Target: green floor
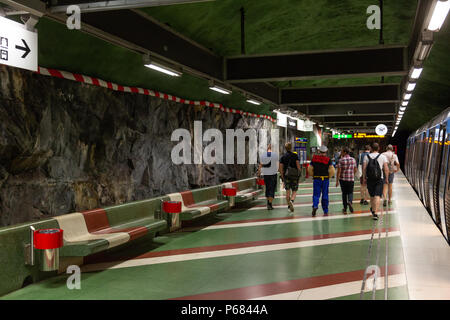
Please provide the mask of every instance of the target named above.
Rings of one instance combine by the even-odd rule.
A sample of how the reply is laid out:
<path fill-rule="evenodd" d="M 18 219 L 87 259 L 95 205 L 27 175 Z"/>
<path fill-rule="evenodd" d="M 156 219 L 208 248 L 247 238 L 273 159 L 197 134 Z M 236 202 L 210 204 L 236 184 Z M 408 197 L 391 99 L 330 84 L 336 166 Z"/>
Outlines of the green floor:
<path fill-rule="evenodd" d="M 332 243 L 296 248 L 258 252 L 251 252 L 251 245 L 248 253 L 206 258 L 111 269 L 81 274 L 81 290 L 69 290 L 66 286 L 67 275 L 63 275 L 31 285 L 2 297 L 4 299 L 167 299 L 273 283 L 366 269 L 366 260 L 370 239 L 340 243 Z M 248 226 L 214 229 L 201 229 L 219 222 L 225 222 L 292 217 L 285 207 L 269 211 L 263 207 L 258 210 L 237 209 L 199 220 L 196 224 L 199 229 L 190 232 L 182 230 L 156 238 L 151 243 L 137 240 L 136 244 L 113 250 L 104 261 L 115 261 L 124 260 L 147 252 L 151 252 L 211 246 L 243 244 L 247 242 L 272 240 L 276 241 L 291 238 L 365 230 L 371 230 L 374 223 L 371 217 L 359 215 L 348 215 L 333 219 L 299 220 L 282 223 Z M 388 238 L 389 265 L 403 265 L 403 255 L 400 236 Z M 376 262 L 377 247 L 379 243 L 379 257 L 378 265 L 385 266 L 385 239 L 378 240 L 376 235 L 370 260 L 370 265 Z M 389 289 L 389 299 L 409 299 L 405 286 Z M 294 217 L 310 217 L 311 206 L 295 208 Z M 330 217 L 341 214 L 342 203 L 330 204 Z M 398 226 L 394 211 L 389 214 L 389 228 Z M 296 203 L 311 203 L 312 198 L 298 197 Z M 336 299 L 360 299 L 358 295 L 344 296 Z M 368 210 L 368 206 L 360 207 L 359 202 L 354 205 L 355 210 Z M 384 289 L 377 292 L 377 299 L 384 299 Z M 265 204 L 265 200 L 256 200 L 253 204 Z M 341 195 L 333 195 L 331 199 L 339 200 Z M 339 189 L 331 187 L 329 192 L 335 192 Z M 276 199 L 277 203 L 283 203 L 284 199 Z"/>

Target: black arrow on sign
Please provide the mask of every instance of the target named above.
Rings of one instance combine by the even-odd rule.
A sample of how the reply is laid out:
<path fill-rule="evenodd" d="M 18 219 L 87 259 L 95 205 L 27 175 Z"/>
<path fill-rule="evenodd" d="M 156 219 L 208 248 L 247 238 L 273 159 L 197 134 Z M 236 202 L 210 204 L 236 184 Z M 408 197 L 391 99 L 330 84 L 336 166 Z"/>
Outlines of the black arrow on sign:
<path fill-rule="evenodd" d="M 31 51 L 29 47 L 23 38 L 22 41 L 25 46 L 26 47 L 22 47 L 17 45 L 14 47 L 17 49 L 22 50 L 24 51 L 24 55 L 23 53 L 22 58 L 26 58 L 26 57 Z"/>

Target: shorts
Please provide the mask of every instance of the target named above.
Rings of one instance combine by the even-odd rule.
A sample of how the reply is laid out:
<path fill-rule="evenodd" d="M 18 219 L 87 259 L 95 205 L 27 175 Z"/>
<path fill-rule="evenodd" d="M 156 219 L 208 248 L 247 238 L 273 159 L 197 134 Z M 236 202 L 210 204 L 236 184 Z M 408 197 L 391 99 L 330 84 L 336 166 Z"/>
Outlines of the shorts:
<path fill-rule="evenodd" d="M 388 177 L 388 183 L 391 184 L 393 183 L 394 179 L 395 173 L 390 173 Z M 384 183 L 385 184 L 386 184 L 385 180 Z"/>
<path fill-rule="evenodd" d="M 294 192 L 298 190 L 298 188 L 299 178 L 294 179 L 292 180 L 287 177 L 285 177 L 284 182 L 285 190 L 290 190 L 294 191 Z"/>
<path fill-rule="evenodd" d="M 273 175 L 264 175 L 265 189 L 265 196 L 268 197 L 274 198 L 275 197 L 275 193 L 277 181 L 277 174 Z"/>
<path fill-rule="evenodd" d="M 374 182 L 372 181 L 367 181 L 367 187 L 370 197 L 374 197 L 377 196 L 381 197 L 383 193 L 383 180 L 380 179 L 380 180 Z"/>

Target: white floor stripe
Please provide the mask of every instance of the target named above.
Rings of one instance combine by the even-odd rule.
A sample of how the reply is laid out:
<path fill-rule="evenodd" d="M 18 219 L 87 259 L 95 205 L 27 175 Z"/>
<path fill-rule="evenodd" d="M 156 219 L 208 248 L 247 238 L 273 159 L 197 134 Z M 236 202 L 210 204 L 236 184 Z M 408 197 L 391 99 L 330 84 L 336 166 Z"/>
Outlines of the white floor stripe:
<path fill-rule="evenodd" d="M 89 272 L 107 269 L 112 269 L 143 266 L 157 264 L 191 260 L 213 258 L 238 255 L 283 250 L 295 248 L 309 247 L 323 245 L 327 245 L 335 243 L 340 243 L 367 240 L 371 239 L 371 234 L 366 234 L 364 235 L 360 235 L 336 238 L 312 240 L 308 241 L 303 241 L 288 243 L 249 247 L 245 248 L 221 250 L 197 253 L 191 253 L 160 257 L 137 259 L 130 260 L 122 262 L 111 262 L 86 265 L 82 266 L 82 272 Z M 400 235 L 399 231 L 389 232 L 389 237 L 395 237 Z M 385 238 L 385 233 L 382 233 L 381 237 Z"/>
<path fill-rule="evenodd" d="M 370 212 L 369 213 L 353 214 L 349 214 L 345 215 L 343 214 L 327 216 L 305 217 L 301 218 L 301 217 L 289 219 L 290 220 L 282 220 L 262 221 L 258 222 L 238 223 L 232 224 L 214 225 L 201 229 L 204 230 L 208 230 L 230 228 L 248 227 L 269 225 L 282 224 L 293 223 L 313 221 L 330 220 L 345 218 L 352 218 L 372 216 Z M 393 214 L 393 210 L 388 213 Z"/>
<path fill-rule="evenodd" d="M 283 293 L 251 299 L 249 300 L 323 300 L 352 295 L 360 293 L 362 282 L 362 280 L 350 282 L 314 288 Z M 407 285 L 405 273 L 390 275 L 388 278 L 388 287 L 393 288 Z M 384 289 L 384 277 L 377 278 L 377 290 Z M 372 286 L 368 285 L 365 290 L 365 292 L 372 292 Z M 368 281 L 371 285 L 374 282 Z"/>
<path fill-rule="evenodd" d="M 311 207 L 312 209 L 312 202 L 309 203 L 295 204 L 294 203 L 294 208 L 297 207 Z M 265 206 L 261 207 L 254 207 L 247 209 L 246 210 L 246 211 L 261 210 L 267 210 L 267 207 Z M 274 205 L 272 206 L 276 209 L 282 208 L 287 210 L 287 204 L 281 204 L 279 205 Z M 334 201 L 329 201 L 329 204 L 333 204 L 342 203 L 342 200 L 338 200 Z M 319 215 L 322 211 L 322 209 L 320 209 L 319 208 L 318 213 Z M 319 207 L 321 207 L 321 203 L 319 203 Z"/>
<path fill-rule="evenodd" d="M 312 194 L 297 194 L 296 197 L 311 197 L 312 199 Z M 343 193 L 339 192 L 330 192 L 329 195 L 340 195 Z M 262 196 L 258 197 L 258 200 L 265 200 L 266 198 L 265 196 Z M 275 196 L 275 198 L 285 198 L 285 195 L 281 195 L 279 196 Z M 284 190 L 283 193 L 285 193 Z"/>

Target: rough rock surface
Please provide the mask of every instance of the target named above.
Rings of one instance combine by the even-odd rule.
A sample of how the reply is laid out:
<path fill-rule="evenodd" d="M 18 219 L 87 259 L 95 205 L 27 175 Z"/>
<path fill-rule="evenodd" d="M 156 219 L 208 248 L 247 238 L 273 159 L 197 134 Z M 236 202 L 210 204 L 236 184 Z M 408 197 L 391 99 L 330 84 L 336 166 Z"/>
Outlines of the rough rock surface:
<path fill-rule="evenodd" d="M 273 128 L 271 121 L 226 113 L 211 108 L 190 106 L 143 95 L 117 92 L 95 86 L 82 84 L 72 81 L 48 77 L 25 71 L 0 66 L 0 226 L 41 219 L 56 215 L 154 197 L 162 194 L 221 183 L 254 175 L 256 170 L 254 165 L 175 165 L 171 160 L 171 150 L 177 143 L 171 141 L 171 133 L 178 128 L 186 128 L 193 134 L 194 120 L 202 120 L 204 131 L 209 128 L 216 128 L 222 131 L 228 128 Z"/>

